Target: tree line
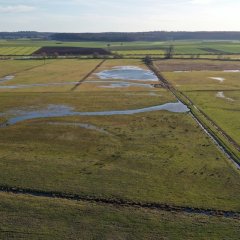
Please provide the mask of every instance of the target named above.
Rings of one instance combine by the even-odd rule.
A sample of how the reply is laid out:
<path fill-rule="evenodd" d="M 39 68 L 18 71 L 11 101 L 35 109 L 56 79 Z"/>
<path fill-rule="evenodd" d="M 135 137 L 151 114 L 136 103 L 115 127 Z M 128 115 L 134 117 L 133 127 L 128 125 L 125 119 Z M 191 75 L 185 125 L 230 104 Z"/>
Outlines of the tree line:
<path fill-rule="evenodd" d="M 52 40 L 61 41 L 96 41 L 119 42 L 144 41 L 163 41 L 186 40 L 240 40 L 240 32 L 186 32 L 182 31 L 172 32 L 161 31 L 147 32 L 117 32 L 95 33 L 53 33 L 35 32 L 31 31 L 27 32 L 22 31 L 20 32 L 0 32 L 0 39 L 17 39 L 21 38 L 38 39 Z"/>

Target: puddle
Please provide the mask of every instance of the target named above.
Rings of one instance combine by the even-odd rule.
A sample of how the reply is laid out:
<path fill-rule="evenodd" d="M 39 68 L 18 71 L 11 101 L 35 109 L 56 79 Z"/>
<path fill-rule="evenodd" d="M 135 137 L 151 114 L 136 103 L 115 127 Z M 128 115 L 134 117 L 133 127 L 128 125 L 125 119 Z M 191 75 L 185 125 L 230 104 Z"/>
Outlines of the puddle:
<path fill-rule="evenodd" d="M 102 128 L 96 126 L 91 124 L 85 123 L 75 123 L 71 122 L 73 123 L 67 122 L 48 122 L 47 124 L 51 125 L 64 126 L 69 126 L 78 127 L 90 130 L 92 130 L 102 133 L 109 135 L 111 135 L 111 134 Z"/>
<path fill-rule="evenodd" d="M 221 98 L 226 99 L 230 101 L 234 101 L 234 99 L 226 97 L 224 94 L 224 92 L 219 92 L 215 95 L 219 98 Z"/>
<path fill-rule="evenodd" d="M 18 89 L 25 88 L 40 87 L 56 86 L 60 86 L 69 85 L 78 84 L 78 82 L 65 82 L 63 83 L 54 83 L 38 84 L 28 84 L 12 85 L 0 86 L 0 89 Z"/>
<path fill-rule="evenodd" d="M 116 66 L 118 67 L 114 67 L 110 70 L 105 70 L 101 72 L 97 73 L 94 73 L 101 79 L 113 79 L 130 80 L 149 81 L 158 81 L 158 79 L 157 77 L 152 71 L 143 69 L 138 67 L 132 66 Z"/>
<path fill-rule="evenodd" d="M 219 77 L 208 77 L 211 79 L 216 80 L 222 82 L 226 79 L 225 78 Z"/>
<path fill-rule="evenodd" d="M 111 83 L 110 85 L 100 86 L 97 87 L 106 88 L 126 88 L 132 86 L 143 87 L 150 88 L 154 88 L 154 86 L 150 84 L 138 83 L 125 82 L 115 81 L 106 80 L 104 81 L 95 80 L 91 81 L 86 81 L 83 83 Z"/>
<path fill-rule="evenodd" d="M 150 91 L 149 96 L 159 96 L 157 97 L 162 96 L 158 94 L 153 92 L 152 92 L 151 93 Z"/>
<path fill-rule="evenodd" d="M 136 87 L 141 87 L 150 88 L 154 88 L 154 86 L 150 84 L 133 83 L 125 82 L 117 82 L 115 83 L 111 83 L 110 85 L 100 86 L 98 87 L 105 88 L 124 88 L 133 87 L 131 86 Z"/>
<path fill-rule="evenodd" d="M 128 70 L 145 70 L 137 66 L 116 66 L 114 67 L 113 68 L 113 69 Z"/>
<path fill-rule="evenodd" d="M 159 97 L 163 96 L 159 94 L 154 92 L 150 92 L 148 93 L 140 94 L 126 93 L 127 96 L 153 96 Z"/>
<path fill-rule="evenodd" d="M 42 118 L 58 117 L 75 116 L 103 116 L 126 115 L 131 115 L 140 113 L 144 113 L 165 110 L 170 112 L 179 113 L 185 113 L 190 111 L 187 106 L 180 102 L 174 103 L 168 103 L 156 106 L 149 107 L 145 108 L 130 110 L 109 111 L 91 112 L 77 112 L 71 107 L 63 105 L 50 105 L 44 109 L 37 109 L 28 111 L 24 110 L 11 110 L 4 114 L 4 116 L 11 116 L 6 123 L 2 124 L 1 127 L 5 127 L 9 125 L 13 125 L 20 122 L 27 120 Z M 33 107 L 30 108 L 33 109 Z"/>
<path fill-rule="evenodd" d="M 91 80 L 89 81 L 84 81 L 84 83 L 119 83 L 119 81 L 118 81 L 114 80 L 116 81 L 112 80 L 114 81 L 108 80 Z"/>
<path fill-rule="evenodd" d="M 15 78 L 15 76 L 13 75 L 10 75 L 6 76 L 2 78 L 0 78 L 0 83 L 3 82 L 9 81 Z"/>
<path fill-rule="evenodd" d="M 235 73 L 240 72 L 240 70 L 224 70 L 223 72 Z"/>

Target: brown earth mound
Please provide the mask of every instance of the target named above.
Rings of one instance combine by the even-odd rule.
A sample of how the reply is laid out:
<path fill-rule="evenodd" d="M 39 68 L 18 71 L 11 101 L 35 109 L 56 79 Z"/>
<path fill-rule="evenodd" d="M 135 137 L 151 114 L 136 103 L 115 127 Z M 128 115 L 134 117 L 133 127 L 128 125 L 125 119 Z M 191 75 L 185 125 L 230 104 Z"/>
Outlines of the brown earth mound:
<path fill-rule="evenodd" d="M 110 52 L 104 49 L 100 48 L 90 48 L 72 47 L 43 47 L 32 54 L 34 55 L 41 55 L 45 54 L 49 56 L 58 55 L 91 55 L 96 54 L 103 55 L 107 55 L 111 54 Z"/>

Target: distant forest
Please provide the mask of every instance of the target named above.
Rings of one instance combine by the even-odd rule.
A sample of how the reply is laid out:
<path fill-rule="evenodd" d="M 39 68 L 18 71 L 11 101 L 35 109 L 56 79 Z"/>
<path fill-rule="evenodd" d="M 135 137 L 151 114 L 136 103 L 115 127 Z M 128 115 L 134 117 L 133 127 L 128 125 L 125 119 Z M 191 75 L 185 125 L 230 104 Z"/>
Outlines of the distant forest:
<path fill-rule="evenodd" d="M 174 32 L 157 31 L 153 32 L 132 32 L 128 33 L 124 32 L 117 32 L 95 33 L 55 33 L 33 32 L 0 32 L 0 39 L 17 39 L 21 38 L 36 39 L 50 40 L 63 41 L 95 41 L 118 42 L 145 41 L 158 41 L 181 40 L 240 40 L 240 32 L 179 32 Z"/>

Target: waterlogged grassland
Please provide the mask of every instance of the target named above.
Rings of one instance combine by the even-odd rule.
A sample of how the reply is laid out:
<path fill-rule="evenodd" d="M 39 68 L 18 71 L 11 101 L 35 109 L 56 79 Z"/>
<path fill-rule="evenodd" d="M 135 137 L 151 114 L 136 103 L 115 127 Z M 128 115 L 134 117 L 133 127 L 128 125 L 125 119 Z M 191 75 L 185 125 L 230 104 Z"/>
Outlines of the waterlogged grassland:
<path fill-rule="evenodd" d="M 228 236 L 228 238 L 234 240 L 239 238 L 239 221 L 230 219 L 214 217 L 199 216 L 187 214 L 172 213 L 160 211 L 118 207 L 71 201 L 54 199 L 37 198 L 26 196 L 7 194 L 0 194 L 1 199 L 0 202 L 1 224 L 0 237 L 3 239 L 18 239 L 22 238 L 27 239 L 80 239 L 168 239 L 179 240 L 183 239 L 200 240 L 206 239 L 219 240 L 224 236 Z"/>
<path fill-rule="evenodd" d="M 100 72 L 104 70 L 108 70 L 114 67 L 121 66 L 133 66 L 142 68 L 148 70 L 148 67 L 144 64 L 142 60 L 138 60 L 138 59 L 135 60 L 131 59 L 117 59 L 113 60 L 106 60 L 101 66 L 101 67 L 97 69 L 95 73 L 98 72 Z"/>
<path fill-rule="evenodd" d="M 186 206 L 233 210 L 240 210 L 240 188 L 239 173 L 233 169 L 226 158 L 202 131 L 188 114 L 179 114 L 162 111 L 128 116 L 76 117 L 68 117 L 30 120 L 5 128 L 0 129 L 1 163 L 0 185 L 4 185 L 48 191 L 55 191 L 100 197 L 127 199 L 133 201 L 165 203 Z M 96 95 L 88 98 L 86 94 L 75 93 L 75 95 L 45 95 L 34 101 L 34 97 L 14 98 L 16 103 L 10 95 L 1 101 L 1 109 L 11 105 L 25 106 L 24 101 L 31 100 L 28 104 L 34 106 L 38 100 L 42 104 L 63 104 L 90 111 L 94 108 L 107 109 L 118 109 L 119 105 L 125 105 L 124 109 L 135 109 L 136 105 L 143 107 L 140 101 L 147 102 L 151 106 L 149 97 L 142 97 L 135 103 L 136 97 L 123 95 L 119 98 L 111 93 L 104 93 L 92 102 Z M 105 130 L 108 134 L 69 125 L 52 125 L 51 122 L 84 123 L 89 123 Z M 152 101 L 158 100 L 158 104 L 165 103 L 167 99 L 173 101 L 172 97 L 153 97 Z"/>
<path fill-rule="evenodd" d="M 163 73 L 163 76 L 167 79 L 176 87 L 180 90 L 185 91 L 204 90 L 208 91 L 209 90 L 236 90 L 240 89 L 240 82 L 239 80 L 240 76 L 240 72 L 233 73 L 220 71 L 195 71 L 191 72 L 180 72 L 176 73 L 172 72 L 167 73 Z"/>
<path fill-rule="evenodd" d="M 209 62 L 210 65 L 206 66 L 206 70 L 211 69 L 215 69 L 215 71 L 170 72 L 163 72 L 163 76 L 175 87 L 179 90 L 183 91 L 193 102 L 198 107 L 204 112 L 234 140 L 240 145 L 239 123 L 240 95 L 240 72 L 224 72 L 224 70 L 240 70 L 239 62 L 223 62 L 219 61 Z M 157 66 L 162 70 L 181 71 L 189 71 L 191 66 L 195 70 L 203 70 L 203 68 L 207 62 L 195 61 L 190 65 L 187 66 L 185 61 L 178 61 L 168 61 L 169 65 L 168 66 L 161 65 L 158 61 Z"/>
<path fill-rule="evenodd" d="M 128 92 L 143 92 L 148 91 L 148 95 L 151 96 L 151 94 L 157 93 L 158 95 L 158 91 L 162 91 L 156 89 L 150 84 L 149 83 L 145 84 L 141 82 L 140 85 L 138 85 L 120 86 L 114 87 L 114 84 L 124 83 L 133 83 L 133 81 L 122 81 L 110 82 L 111 80 L 109 82 L 105 81 L 106 82 L 98 82 L 90 81 L 82 83 L 79 87 L 78 87 L 73 91 L 80 92 L 92 91 L 93 92 L 98 91 L 103 92 L 101 91 L 108 92 L 117 92 L 121 91 Z"/>
<path fill-rule="evenodd" d="M 45 83 L 61 83 L 74 81 L 79 81 L 98 65 L 102 61 L 100 60 L 51 60 L 46 62 L 46 64 L 38 68 L 33 69 L 29 71 L 17 74 L 13 80 L 7 84 L 22 84 Z"/>
<path fill-rule="evenodd" d="M 209 116 L 227 133 L 236 141 L 240 144 L 240 128 L 239 123 L 240 115 L 239 111 L 240 107 L 240 91 L 211 91 L 209 92 L 201 91 L 199 92 L 187 92 L 187 94 L 200 109 L 201 109 Z"/>
<path fill-rule="evenodd" d="M 11 109 L 21 109 L 35 107 L 43 108 L 49 104 L 56 105 L 63 105 L 65 104 L 73 107 L 77 111 L 102 111 L 135 109 L 158 105 L 163 103 L 172 102 L 176 102 L 176 99 L 167 90 L 162 89 L 158 91 L 160 97 L 153 96 L 149 96 L 149 91 L 137 92 L 103 92 L 105 91 L 92 94 L 89 92 L 75 93 L 77 92 L 65 93 L 22 93 L 1 93 L 0 112 L 5 112 Z"/>
<path fill-rule="evenodd" d="M 230 61 L 202 60 L 194 60 L 196 59 L 188 60 L 173 59 L 169 60 L 163 60 L 155 61 L 154 64 L 158 67 L 159 71 L 164 72 L 185 71 L 215 71 L 234 70 L 240 70 L 240 62 L 238 61 Z"/>
<path fill-rule="evenodd" d="M 200 60 L 163 60 L 157 61 L 154 64 L 168 81 L 180 90 L 184 91 L 203 90 L 235 90 L 240 89 L 240 83 L 239 79 L 240 75 L 240 62 L 236 61 L 232 61 Z"/>
<path fill-rule="evenodd" d="M 142 60 L 135 59 L 137 60 L 129 59 L 118 59 L 114 60 L 106 60 L 100 67 L 96 69 L 96 71 L 91 74 L 87 80 L 89 81 L 92 80 L 98 80 L 100 79 L 99 76 L 95 75 L 103 71 L 107 70 L 111 70 L 116 67 L 123 67 L 121 66 L 129 67 L 137 67 L 145 70 L 149 70 L 149 68 L 144 64 Z M 151 81 L 138 81 L 136 80 L 135 82 L 140 82 L 145 83 L 143 82 L 151 83 Z M 125 80 L 128 81 L 133 82 L 135 81 L 131 80 Z M 107 79 L 110 80 L 118 80 L 116 79 Z M 156 83 L 156 81 L 153 81 L 153 83 Z M 121 80 L 123 79 L 118 79 Z"/>
<path fill-rule="evenodd" d="M 87 117 L 82 116 L 42 118 L 25 121 L 0 129 L 0 185 L 40 191 L 57 192 L 64 194 L 75 194 L 85 197 L 112 199 L 121 199 L 130 201 L 163 203 L 174 205 L 236 211 L 240 211 L 240 174 L 200 128 L 188 113 L 174 113 L 163 111 L 132 115 Z M 232 239 L 239 239 L 239 220 L 142 209 L 124 208 L 119 206 L 88 203 L 0 193 L 0 238 L 7 239 L 64 239 L 68 238 L 73 239 L 127 239 L 219 239 L 226 235 Z M 25 88 L 23 93 L 13 92 L 0 92 L 0 123 L 4 123 L 17 111 L 32 111 L 45 108 L 50 105 L 65 105 L 81 112 L 137 109 L 177 101 L 169 91 L 161 88 L 144 88 L 134 87 L 115 89 L 98 88 L 98 83 L 87 83 L 96 79 L 94 74 L 87 81 L 77 87 L 74 91 L 70 91 L 70 86 L 59 86 L 37 87 L 37 92 Z M 15 79 L 10 80 L 7 84 L 28 84 L 79 81 L 97 66 L 100 60 L 53 60 L 40 67 L 17 74 Z M 148 69 L 140 60 L 108 60 L 96 72 L 109 69 L 116 66 L 136 66 Z M 88 129 L 78 124 L 89 124 L 95 127 Z"/>
<path fill-rule="evenodd" d="M 70 89 L 74 87 L 74 85 L 82 79 L 99 64 L 102 60 L 47 60 L 45 64 L 37 68 L 15 74 L 14 79 L 2 83 L 0 86 L 16 86 L 20 85 L 20 88 L 0 88 L 0 91 L 5 92 L 13 91 L 14 92 L 49 92 L 70 91 Z M 39 86 L 35 84 L 41 84 Z M 41 86 L 42 83 L 45 86 Z M 25 85 L 22 88 L 21 85 Z M 28 85 L 34 85 L 29 87 Z M 46 84 L 50 84 L 49 86 Z"/>
<path fill-rule="evenodd" d="M 0 77 L 3 77 L 7 75 L 12 75 L 16 73 L 21 72 L 34 67 L 42 65 L 43 63 L 42 61 L 34 60 L 27 60 L 23 61 L 13 60 L 0 60 Z"/>
<path fill-rule="evenodd" d="M 107 70 L 111 70 L 116 67 L 122 66 L 129 67 L 136 67 L 141 68 L 145 70 L 149 70 L 147 66 L 143 62 L 142 60 L 123 59 L 119 60 L 118 59 L 114 60 L 107 60 L 98 68 L 78 87 L 74 90 L 77 91 L 103 91 L 110 92 L 108 91 L 123 92 L 129 91 L 132 92 L 145 91 L 149 91 L 149 94 L 153 93 L 158 91 L 158 89 L 154 88 L 154 84 L 158 84 L 158 81 L 140 80 L 134 80 L 120 79 L 122 78 L 117 79 L 115 78 L 101 79 L 101 77 L 97 75 L 103 71 Z"/>

